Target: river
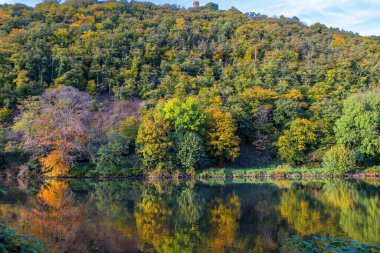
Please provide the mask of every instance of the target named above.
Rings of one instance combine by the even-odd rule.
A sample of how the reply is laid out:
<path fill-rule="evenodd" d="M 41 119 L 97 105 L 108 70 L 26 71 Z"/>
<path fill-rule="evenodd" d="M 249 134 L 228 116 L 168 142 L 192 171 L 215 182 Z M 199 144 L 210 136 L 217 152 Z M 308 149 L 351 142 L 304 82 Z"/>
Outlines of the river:
<path fill-rule="evenodd" d="M 352 181 L 335 179 L 323 180 L 289 181 L 284 180 L 262 181 L 217 181 L 129 180 L 47 180 L 42 182 L 8 181 L 0 181 L 0 223 L 43 241 L 47 252 L 290 252 L 289 246 L 294 238 L 307 238 L 315 236 L 319 238 L 339 238 L 365 244 L 380 245 L 380 180 Z"/>

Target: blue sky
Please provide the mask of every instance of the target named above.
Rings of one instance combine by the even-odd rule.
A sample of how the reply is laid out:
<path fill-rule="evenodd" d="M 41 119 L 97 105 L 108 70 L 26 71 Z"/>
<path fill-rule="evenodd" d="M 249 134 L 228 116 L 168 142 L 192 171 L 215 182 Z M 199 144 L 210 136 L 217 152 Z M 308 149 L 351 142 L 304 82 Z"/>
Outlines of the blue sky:
<path fill-rule="evenodd" d="M 362 35 L 376 35 L 380 36 L 380 0 L 226 0 L 208 0 L 204 1 L 200 0 L 201 5 L 211 1 L 218 3 L 221 9 L 229 9 L 232 5 L 243 12 L 259 12 L 269 16 L 278 15 L 284 15 L 289 17 L 296 16 L 309 25 L 318 22 L 334 27 L 338 27 L 350 31 L 357 32 Z M 157 4 L 169 3 L 187 7 L 192 5 L 193 0 L 149 0 L 149 2 L 153 2 Z M 33 6 L 42 0 L 0 0 L 0 3 L 12 3 L 19 2 Z"/>

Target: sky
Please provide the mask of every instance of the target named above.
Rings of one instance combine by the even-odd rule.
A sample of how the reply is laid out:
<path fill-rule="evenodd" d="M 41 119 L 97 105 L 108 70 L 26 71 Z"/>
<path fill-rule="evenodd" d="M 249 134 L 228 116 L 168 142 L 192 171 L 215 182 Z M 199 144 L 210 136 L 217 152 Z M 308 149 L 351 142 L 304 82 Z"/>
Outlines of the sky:
<path fill-rule="evenodd" d="M 374 35 L 380 36 L 380 0 L 205 0 L 207 1 L 198 0 L 202 6 L 210 1 L 214 2 L 219 4 L 220 9 L 228 9 L 233 6 L 243 12 L 258 12 L 270 16 L 278 16 L 283 15 L 287 17 L 291 17 L 296 16 L 309 25 L 319 22 L 330 27 L 337 27 L 349 31 L 353 31 L 365 36 Z M 193 0 L 148 0 L 157 4 L 162 4 L 166 3 L 175 4 L 186 7 L 192 6 Z M 11 3 L 20 2 L 32 6 L 42 1 L 40 0 L 0 0 L 0 3 Z"/>

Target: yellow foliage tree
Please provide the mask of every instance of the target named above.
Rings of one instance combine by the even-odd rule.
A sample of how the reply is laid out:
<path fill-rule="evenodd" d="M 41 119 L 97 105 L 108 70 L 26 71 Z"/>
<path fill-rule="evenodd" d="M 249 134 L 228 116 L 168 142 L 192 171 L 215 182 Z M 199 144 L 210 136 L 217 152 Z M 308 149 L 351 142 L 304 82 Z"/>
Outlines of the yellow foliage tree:
<path fill-rule="evenodd" d="M 136 142 L 138 146 L 138 152 L 142 157 L 143 164 L 148 168 L 154 170 L 160 170 L 168 167 L 170 160 L 169 150 L 174 146 L 169 137 L 170 131 L 170 127 L 169 123 L 165 120 L 163 116 L 160 112 L 156 111 L 157 112 L 150 112 L 142 118 L 141 124 L 138 133 Z"/>
<path fill-rule="evenodd" d="M 207 130 L 206 150 L 209 152 L 210 156 L 221 162 L 224 160 L 233 160 L 238 157 L 240 149 L 239 146 L 240 138 L 236 134 L 237 127 L 232 116 L 229 112 L 224 112 L 218 107 L 212 107 L 206 110 L 208 132 Z"/>
<path fill-rule="evenodd" d="M 288 162 L 293 163 L 301 163 L 305 160 L 307 151 L 309 147 L 316 139 L 316 135 L 315 133 L 317 126 L 316 124 L 306 119 L 296 118 L 291 124 L 289 129 L 284 131 L 283 135 L 279 137 L 277 144 L 279 148 L 279 152 L 280 156 Z"/>
<path fill-rule="evenodd" d="M 302 95 L 301 91 L 300 91 L 297 89 L 290 89 L 288 93 L 284 95 L 285 98 L 295 100 L 301 100 L 303 99 L 303 95 Z"/>

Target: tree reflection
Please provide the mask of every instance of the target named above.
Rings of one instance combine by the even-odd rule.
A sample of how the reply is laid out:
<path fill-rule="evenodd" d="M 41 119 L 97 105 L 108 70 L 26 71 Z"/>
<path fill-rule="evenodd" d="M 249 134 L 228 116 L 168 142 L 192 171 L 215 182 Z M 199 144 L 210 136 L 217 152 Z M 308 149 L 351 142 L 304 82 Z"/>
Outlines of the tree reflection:
<path fill-rule="evenodd" d="M 312 196 L 312 192 L 309 192 L 308 189 L 300 188 L 293 186 L 290 190 L 284 191 L 281 198 L 280 209 L 281 214 L 287 221 L 297 232 L 298 234 L 302 236 L 314 233 L 319 233 L 323 235 L 334 234 L 336 233 L 336 227 L 334 226 L 337 214 L 334 209 L 324 210 L 323 206 L 309 197 Z M 323 220 L 321 216 L 325 217 Z"/>
<path fill-rule="evenodd" d="M 239 198 L 234 194 L 226 201 L 223 201 L 218 199 L 216 204 L 211 211 L 211 215 L 210 222 L 214 231 L 211 234 L 211 239 L 209 243 L 211 243 L 212 247 L 217 252 L 226 252 L 233 244 L 235 240 L 235 233 L 239 226 L 238 220 L 241 216 L 241 206 Z"/>
<path fill-rule="evenodd" d="M 368 191 L 362 190 L 358 190 L 358 187 L 354 183 L 342 180 L 334 180 L 327 183 L 324 188 L 324 200 L 330 204 L 340 209 L 340 216 L 339 223 L 343 231 L 347 233 L 349 237 L 360 242 L 370 244 L 378 244 L 380 241 L 380 223 L 379 219 L 380 215 L 380 200 L 378 194 L 372 194 Z"/>
<path fill-rule="evenodd" d="M 21 214 L 21 218 L 23 222 L 27 227 L 27 232 L 38 238 L 40 238 L 52 246 L 51 251 L 56 252 L 68 251 L 74 247 L 79 231 L 82 227 L 85 217 L 84 206 L 76 201 L 73 194 L 69 189 L 69 186 L 67 182 L 55 180 L 48 180 L 41 187 L 39 192 L 36 197 L 31 199 L 31 209 L 22 209 Z"/>
<path fill-rule="evenodd" d="M 141 200 L 136 204 L 135 216 L 137 232 L 143 243 L 150 244 L 154 246 L 154 248 L 159 249 L 163 241 L 164 237 L 169 236 L 169 219 L 173 212 L 167 205 L 165 201 L 161 195 L 154 190 L 148 189 L 143 192 Z"/>
<path fill-rule="evenodd" d="M 378 190 L 379 184 L 373 182 L 369 184 L 340 180 L 289 182 L 281 182 L 253 184 L 218 184 L 214 182 L 208 185 L 190 182 L 93 181 L 89 182 L 48 180 L 41 185 L 21 189 L 13 184 L 0 195 L 0 223 L 5 223 L 9 227 L 19 229 L 22 233 L 32 235 L 50 245 L 49 252 L 68 252 L 72 251 L 89 252 L 213 252 L 265 252 L 283 249 L 284 240 L 294 235 L 303 236 L 316 233 L 323 237 L 343 236 L 363 243 L 378 244 L 380 240 L 380 224 L 378 220 L 380 207 Z"/>

